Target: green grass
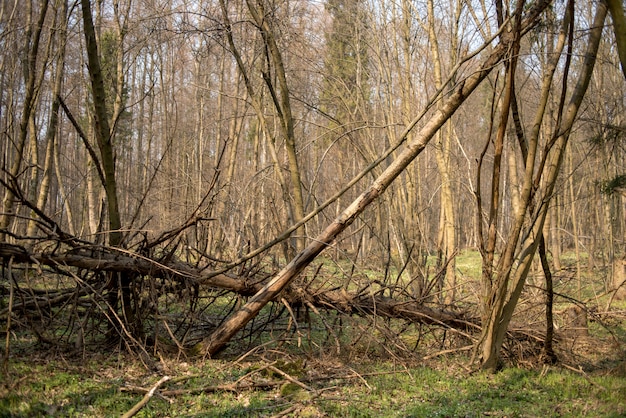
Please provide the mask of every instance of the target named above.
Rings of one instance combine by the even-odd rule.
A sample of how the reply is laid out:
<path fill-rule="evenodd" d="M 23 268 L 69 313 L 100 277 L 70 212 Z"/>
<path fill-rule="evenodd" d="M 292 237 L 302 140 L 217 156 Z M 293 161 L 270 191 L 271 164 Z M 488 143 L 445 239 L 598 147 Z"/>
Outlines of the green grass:
<path fill-rule="evenodd" d="M 552 368 L 546 371 L 509 368 L 497 374 L 469 373 L 458 366 L 463 359 L 452 358 L 438 363 L 438 369 L 423 366 L 403 367 L 387 362 L 349 364 L 316 362 L 293 374 L 315 390 L 310 393 L 292 384 L 285 385 L 279 375 L 259 372 L 251 376 L 249 382 L 277 382 L 272 386 L 264 389 L 177 395 L 168 397 L 172 403 L 155 396 L 137 416 L 142 417 L 189 416 L 200 417 L 238 417 L 271 416 L 293 406 L 295 416 L 388 417 L 475 417 L 484 416 L 517 417 L 569 416 L 574 417 L 617 417 L 626 415 L 626 380 L 622 377 L 605 373 L 585 376 L 564 369 Z M 128 359 L 94 359 L 88 362 L 69 363 L 61 359 L 36 363 L 18 359 L 10 364 L 11 380 L 4 383 L 20 382 L 9 390 L 0 391 L 0 417 L 23 417 L 56 416 L 63 417 L 120 416 L 142 398 L 140 394 L 119 391 L 122 386 L 133 385 L 148 388 L 159 379 L 158 375 L 149 373 L 139 364 Z M 196 389 L 208 386 L 231 383 L 247 373 L 262 368 L 265 363 L 257 362 L 235 365 L 223 360 L 192 363 L 170 362 L 168 376 L 195 376 L 180 383 L 165 384 L 162 389 Z M 288 362 L 276 363 L 280 368 L 288 369 Z M 329 378 L 306 381 L 307 377 L 325 377 Z"/>
<path fill-rule="evenodd" d="M 623 316 L 604 318 L 590 317 L 590 333 L 595 339 L 571 349 L 568 339 L 557 341 L 557 349 L 566 354 L 561 358 L 565 363 L 584 366 L 587 374 L 578 373 L 566 368 L 532 369 L 509 367 L 496 374 L 472 373 L 466 369 L 467 359 L 462 356 L 437 357 L 424 365 L 414 359 L 444 349 L 468 344 L 449 335 L 444 346 L 440 329 L 430 332 L 417 326 L 407 326 L 405 321 L 372 321 L 368 318 L 342 316 L 327 312 L 322 313 L 336 334 L 330 336 L 318 315 L 311 315 L 311 323 L 301 323 L 297 333 L 291 328 L 286 331 L 288 317 L 273 319 L 280 306 L 267 305 L 249 328 L 268 322 L 266 332 L 233 340 L 222 355 L 230 360 L 192 360 L 153 356 L 163 368 L 160 373 L 147 369 L 139 360 L 113 352 L 101 353 L 90 344 L 85 359 L 58 353 L 49 358 L 33 336 L 16 330 L 13 335 L 7 375 L 0 375 L 0 417 L 118 417 L 142 399 L 142 394 L 120 390 L 130 386 L 149 388 L 164 374 L 180 380 L 166 383 L 160 390 L 196 390 L 163 398 L 156 396 L 139 412 L 138 417 L 258 417 L 273 416 L 290 409 L 293 417 L 477 417 L 482 416 L 515 417 L 626 417 L 626 358 L 623 350 L 626 334 Z M 457 269 L 469 292 L 480 277 L 480 255 L 473 250 L 460 253 L 456 260 Z M 267 342 L 258 352 L 279 361 L 274 365 L 312 388 L 311 392 L 285 380 L 282 375 L 264 370 L 267 360 L 251 356 L 239 364 L 231 361 L 250 348 Z M 350 268 L 321 259 L 329 285 L 340 283 L 349 275 Z M 577 282 L 567 270 L 555 279 L 555 288 L 560 294 L 575 295 Z M 200 391 L 205 387 L 231 384 L 249 373 L 253 373 L 241 382 L 263 384 L 264 388 L 212 391 Z M 225 297 L 214 301 L 204 315 L 219 318 L 230 310 L 233 299 Z M 419 339 L 420 344 L 415 352 L 401 352 L 408 357 L 393 364 L 388 349 L 394 350 L 396 342 L 403 342 L 411 351 Z M 590 298 L 602 292 L 602 281 L 585 278 L 584 297 Z M 358 290 L 367 280 L 371 271 L 359 270 L 352 278 L 350 290 Z M 556 297 L 557 310 L 562 310 L 573 303 L 568 298 Z M 532 318 L 533 310 L 523 306 L 523 319 Z M 506 364 L 539 364 L 530 353 L 528 363 L 510 362 Z M 527 305 L 537 308 L 541 303 L 527 297 Z M 603 307 L 607 296 L 589 303 Z M 335 353 L 335 343 L 341 346 L 341 356 Z M 344 323 L 341 331 L 336 320 L 341 317 Z M 172 304 L 173 312 L 185 309 Z M 608 347 L 619 340 L 618 348 Z"/>

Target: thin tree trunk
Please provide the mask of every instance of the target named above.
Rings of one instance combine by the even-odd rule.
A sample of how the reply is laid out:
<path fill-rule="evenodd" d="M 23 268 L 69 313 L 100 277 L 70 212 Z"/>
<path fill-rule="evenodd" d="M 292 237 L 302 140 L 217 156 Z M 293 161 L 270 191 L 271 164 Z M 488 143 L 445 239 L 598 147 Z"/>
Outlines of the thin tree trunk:
<path fill-rule="evenodd" d="M 601 2 L 597 5 L 596 15 L 590 31 L 587 49 L 582 67 L 578 75 L 578 81 L 564 113 L 553 142 L 547 145 L 550 152 L 546 160 L 545 189 L 536 200 L 540 204 L 531 215 L 531 223 L 520 244 L 521 250 L 513 259 L 513 251 L 518 245 L 518 239 L 524 219 L 517 219 L 513 229 L 509 236 L 506 247 L 498 265 L 499 274 L 495 281 L 496 285 L 492 293 L 494 302 L 483 325 L 483 334 L 481 338 L 482 350 L 482 369 L 494 371 L 500 366 L 499 353 L 511 319 L 528 275 L 539 241 L 538 237 L 543 229 L 545 218 L 563 160 L 570 133 L 589 83 L 594 66 L 607 11 L 605 4 Z M 544 166 L 539 167 L 537 177 L 533 182 L 533 172 L 536 168 L 533 162 L 535 145 L 529 148 L 529 156 L 526 162 L 526 172 L 521 202 L 528 206 L 521 212 L 525 213 L 531 202 L 531 191 L 533 184 L 540 179 Z M 534 126 L 533 131 L 538 133 L 543 114 L 547 97 L 543 97 L 543 104 L 538 110 L 538 122 Z M 536 144 L 535 134 L 529 142 Z M 545 80 L 549 85 L 552 77 L 548 76 Z M 513 267 L 513 260 L 518 264 Z"/>
<path fill-rule="evenodd" d="M 27 13 L 28 19 L 26 24 L 25 45 L 24 43 L 25 64 L 23 68 L 24 76 L 24 95 L 22 114 L 17 142 L 17 148 L 15 152 L 13 162 L 10 168 L 9 173 L 12 178 L 16 178 L 21 168 L 24 157 L 24 152 L 29 130 L 29 124 L 36 100 L 36 80 L 37 60 L 42 31 L 49 3 L 47 0 L 41 2 L 38 19 L 36 23 L 31 22 L 33 11 L 33 0 L 28 1 Z M 0 241 L 6 240 L 6 232 L 10 226 L 14 216 L 14 201 L 15 197 L 10 190 L 5 190 L 5 195 L 2 204 L 2 212 L 0 215 Z"/>
<path fill-rule="evenodd" d="M 549 364 L 555 364 L 558 360 L 553 348 L 554 327 L 553 316 L 553 303 L 554 297 L 553 280 L 547 256 L 546 245 L 544 235 L 542 233 L 539 239 L 539 254 L 542 268 L 544 273 L 546 289 L 546 300 L 545 304 L 546 314 L 546 334 L 544 342 L 544 348 L 545 362 Z"/>
<path fill-rule="evenodd" d="M 454 258 L 456 251 L 456 241 L 454 207 L 454 203 L 451 184 L 450 145 L 451 147 L 452 127 L 450 120 L 444 129 L 439 130 L 435 137 L 435 153 L 438 169 L 441 179 L 441 190 L 440 197 L 441 201 L 438 245 L 439 249 L 438 266 L 445 266 L 442 289 L 444 293 L 443 301 L 447 305 L 451 305 L 455 299 L 456 277 L 456 266 Z M 435 86 L 438 90 L 443 87 L 442 64 L 437 37 L 435 30 L 435 21 L 434 4 L 433 0 L 429 0 L 427 4 L 428 16 L 428 31 L 434 68 Z M 451 66 L 455 66 L 457 59 L 456 55 L 455 42 L 451 44 Z M 452 38 L 456 37 L 456 30 L 453 30 Z M 455 81 L 454 75 L 450 80 L 453 85 Z M 436 103 L 441 107 L 441 100 Z M 460 8 L 457 8 L 457 13 L 460 13 Z"/>
<path fill-rule="evenodd" d="M 56 62 L 55 75 L 52 96 L 53 96 L 46 136 L 46 148 L 43 171 L 36 202 L 36 206 L 43 210 L 48 198 L 54 162 L 54 143 L 57 137 L 58 131 L 59 114 L 60 102 L 59 97 L 61 90 L 63 79 L 65 60 L 65 54 L 67 19 L 67 0 L 61 1 L 61 9 L 57 12 L 60 16 L 59 39 L 59 49 Z M 36 224 L 34 220 L 30 220 L 27 227 L 27 236 L 34 236 L 36 228 Z"/>
<path fill-rule="evenodd" d="M 59 150 L 58 141 L 53 141 L 53 151 L 55 176 L 56 178 L 59 196 L 62 201 L 63 208 L 63 212 L 67 218 L 67 228 L 68 232 L 72 235 L 76 235 L 75 225 L 74 224 L 73 211 L 71 206 L 69 197 L 65 190 L 65 182 L 63 176 L 61 172 L 61 165 L 59 159 Z"/>
<path fill-rule="evenodd" d="M 571 219 L 575 253 L 576 267 L 577 298 L 581 299 L 582 285 L 580 243 L 579 228 L 576 209 L 576 198 L 574 190 L 573 176 L 570 176 L 568 180 L 568 188 L 570 203 L 570 213 Z M 573 173 L 574 167 L 573 169 L 572 154 L 572 150 L 568 154 L 568 168 L 570 173 Z"/>
<path fill-rule="evenodd" d="M 251 0 L 247 0 L 248 8 L 262 34 L 266 45 L 269 51 L 278 83 L 278 92 L 270 79 L 271 74 L 264 74 L 264 79 L 270 91 L 274 105 L 280 117 L 280 125 L 285 141 L 285 146 L 287 154 L 293 200 L 292 204 L 294 217 L 293 221 L 298 223 L 304 216 L 304 204 L 301 181 L 301 177 L 297 154 L 293 119 L 288 85 L 282 55 L 276 41 L 274 31 L 266 15 L 263 0 L 257 0 L 257 7 L 253 5 Z M 295 248 L 296 252 L 303 251 L 305 243 L 305 231 L 304 226 L 296 230 Z"/>

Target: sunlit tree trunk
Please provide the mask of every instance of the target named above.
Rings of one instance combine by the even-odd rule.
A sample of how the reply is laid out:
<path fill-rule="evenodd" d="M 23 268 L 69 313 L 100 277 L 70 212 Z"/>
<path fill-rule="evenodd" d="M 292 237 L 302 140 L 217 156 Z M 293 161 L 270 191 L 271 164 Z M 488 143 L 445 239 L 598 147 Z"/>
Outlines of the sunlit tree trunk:
<path fill-rule="evenodd" d="M 499 354 L 512 316 L 522 291 L 540 240 L 539 236 L 543 228 L 547 211 L 562 164 L 571 130 L 590 81 L 607 11 L 605 3 L 598 3 L 593 24 L 590 30 L 586 50 L 572 95 L 564 109 L 552 141 L 548 143 L 544 154 L 545 158 L 538 168 L 534 163 L 536 153 L 538 136 L 544 113 L 557 60 L 553 60 L 550 71 L 545 73 L 542 89 L 542 98 L 528 142 L 529 146 L 521 197 L 522 208 L 520 217 L 516 218 L 506 240 L 505 247 L 500 257 L 487 302 L 486 315 L 483 320 L 483 331 L 480 343 L 482 369 L 495 370 L 500 366 Z M 536 183 L 537 187 L 542 180 L 544 186 L 533 199 L 532 189 Z M 565 36 L 563 30 L 556 51 L 561 51 Z M 526 214 L 530 216 L 530 222 L 522 234 Z M 569 12 L 570 16 L 565 18 L 564 22 L 571 21 L 573 13 Z M 537 169 L 536 177 L 532 176 Z M 515 251 L 519 244 L 520 250 Z"/>
<path fill-rule="evenodd" d="M 287 154 L 293 202 L 291 205 L 293 209 L 293 223 L 297 222 L 304 217 L 304 202 L 302 192 L 301 176 L 298 160 L 290 94 L 283 58 L 276 39 L 275 30 L 271 25 L 271 21 L 266 12 L 263 0 L 256 0 L 256 6 L 253 0 L 247 0 L 248 8 L 261 33 L 266 46 L 269 51 L 273 68 L 273 75 L 277 81 L 276 86 L 272 79 L 271 68 L 263 77 L 270 92 L 271 97 L 280 119 L 280 125 L 285 144 Z M 305 230 L 303 226 L 296 231 L 295 248 L 296 252 L 304 250 L 305 240 Z"/>
<path fill-rule="evenodd" d="M 65 61 L 65 53 L 67 21 L 67 0 L 61 1 L 60 9 L 56 11 L 58 26 L 57 42 L 59 50 L 56 53 L 54 82 L 52 90 L 52 102 L 45 140 L 46 148 L 43 169 L 40 181 L 37 181 L 38 187 L 36 206 L 43 210 L 49 197 L 50 185 L 53 175 L 54 153 L 54 144 L 58 137 L 59 113 L 60 104 L 58 98 L 61 93 L 63 81 Z M 34 236 L 36 229 L 36 224 L 34 219 L 29 221 L 27 229 L 27 236 Z"/>
<path fill-rule="evenodd" d="M 27 142 L 31 120 L 37 98 L 36 82 L 39 78 L 37 72 L 39 48 L 48 7 L 48 0 L 39 1 L 39 7 L 36 11 L 32 0 L 28 0 L 27 5 L 27 18 L 23 49 L 24 59 L 23 71 L 24 85 L 24 99 L 18 135 L 16 139 L 16 148 L 13 153 L 9 171 L 10 178 L 16 178 L 21 169 L 24 158 L 24 153 Z M 14 202 L 15 196 L 11 190 L 6 189 L 2 204 L 2 212 L 0 216 L 0 240 L 6 240 L 6 231 L 8 231 L 14 216 Z M 34 17 L 38 18 L 35 22 L 31 21 Z"/>
<path fill-rule="evenodd" d="M 455 256 L 457 244 L 456 239 L 454 205 L 452 189 L 452 177 L 450 159 L 451 138 L 453 134 L 451 121 L 445 127 L 436 134 L 434 147 L 437 164 L 441 180 L 440 207 L 440 216 L 438 244 L 439 249 L 438 262 L 439 267 L 445 266 L 445 273 L 443 281 L 444 303 L 448 305 L 452 304 L 455 298 L 456 278 L 456 269 Z M 435 87 L 440 90 L 443 86 L 442 62 L 437 34 L 435 28 L 435 22 L 436 18 L 433 0 L 429 0 L 427 4 L 428 12 L 428 28 L 429 40 L 433 62 L 433 69 L 435 80 Z M 455 23 L 451 29 L 451 43 L 449 47 L 450 59 L 450 66 L 454 67 L 457 62 L 457 24 Z M 453 22 L 458 22 L 461 9 L 461 4 L 457 1 L 453 7 Z M 456 82 L 453 74 L 450 81 L 452 85 Z M 437 101 L 438 106 L 441 106 L 442 101 Z"/>
<path fill-rule="evenodd" d="M 119 246 L 122 240 L 121 227 L 121 220 L 118 199 L 115 171 L 115 164 L 112 137 L 106 105 L 106 95 L 103 78 L 101 71 L 100 60 L 91 11 L 90 0 L 81 0 L 85 38 L 87 50 L 88 64 L 94 109 L 94 131 L 100 152 L 101 161 L 105 178 L 105 189 L 107 200 L 109 227 L 108 235 L 110 246 Z"/>

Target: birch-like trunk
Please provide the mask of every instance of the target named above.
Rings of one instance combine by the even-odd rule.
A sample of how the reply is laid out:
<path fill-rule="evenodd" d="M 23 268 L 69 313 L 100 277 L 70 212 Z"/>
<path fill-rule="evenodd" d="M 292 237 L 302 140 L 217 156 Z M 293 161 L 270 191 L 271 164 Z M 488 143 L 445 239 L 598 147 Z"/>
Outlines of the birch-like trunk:
<path fill-rule="evenodd" d="M 448 120 L 507 53 L 513 40 L 510 34 L 506 34 L 488 56 L 479 68 L 460 84 L 445 100 L 443 104 L 414 136 L 406 143 L 405 147 L 377 179 L 303 250 L 240 309 L 220 325 L 212 334 L 196 347 L 198 351 L 213 355 L 220 351 L 236 333 L 255 317 L 266 304 L 272 300 L 344 230 L 373 202 L 384 192 L 387 188 L 423 150 L 443 124 Z M 527 29 L 535 25 L 549 1 L 542 1 L 528 11 L 528 15 L 521 26 L 522 29 Z M 411 122 L 399 138 L 405 140 L 420 119 L 416 119 Z"/>

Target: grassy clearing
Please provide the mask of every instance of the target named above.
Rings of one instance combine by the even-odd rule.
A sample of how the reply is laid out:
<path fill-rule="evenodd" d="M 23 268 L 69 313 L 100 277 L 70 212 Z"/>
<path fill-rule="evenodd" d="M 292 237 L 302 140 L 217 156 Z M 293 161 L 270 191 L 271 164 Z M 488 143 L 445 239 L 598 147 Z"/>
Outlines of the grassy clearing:
<path fill-rule="evenodd" d="M 242 417 L 273 416 L 285 411 L 292 411 L 288 416 L 331 417 L 473 417 L 484 416 L 517 417 L 561 416 L 584 417 L 617 417 L 626 415 L 626 381 L 619 369 L 585 374 L 557 367 L 540 369 L 508 368 L 497 374 L 469 373 L 461 366 L 466 359 L 459 357 L 442 358 L 430 368 L 423 364 L 403 365 L 388 361 L 369 361 L 342 363 L 339 359 L 270 362 L 257 358 L 253 361 L 235 363 L 225 360 L 186 362 L 162 359 L 160 372 L 148 372 L 138 361 L 124 357 L 95 357 L 87 360 L 73 361 L 57 357 L 52 360 L 31 357 L 13 360 L 10 365 L 10 380 L 4 382 L 0 394 L 0 417 L 56 416 L 61 417 L 121 416 L 143 397 L 142 393 L 122 391 L 134 387 L 150 388 L 164 373 L 174 378 L 159 389 L 165 397 L 155 396 L 138 415 L 142 417 Z M 292 378 L 296 383 L 289 382 L 281 375 L 266 368 L 269 363 Z M 297 383 L 305 384 L 310 390 L 302 389 Z"/>

